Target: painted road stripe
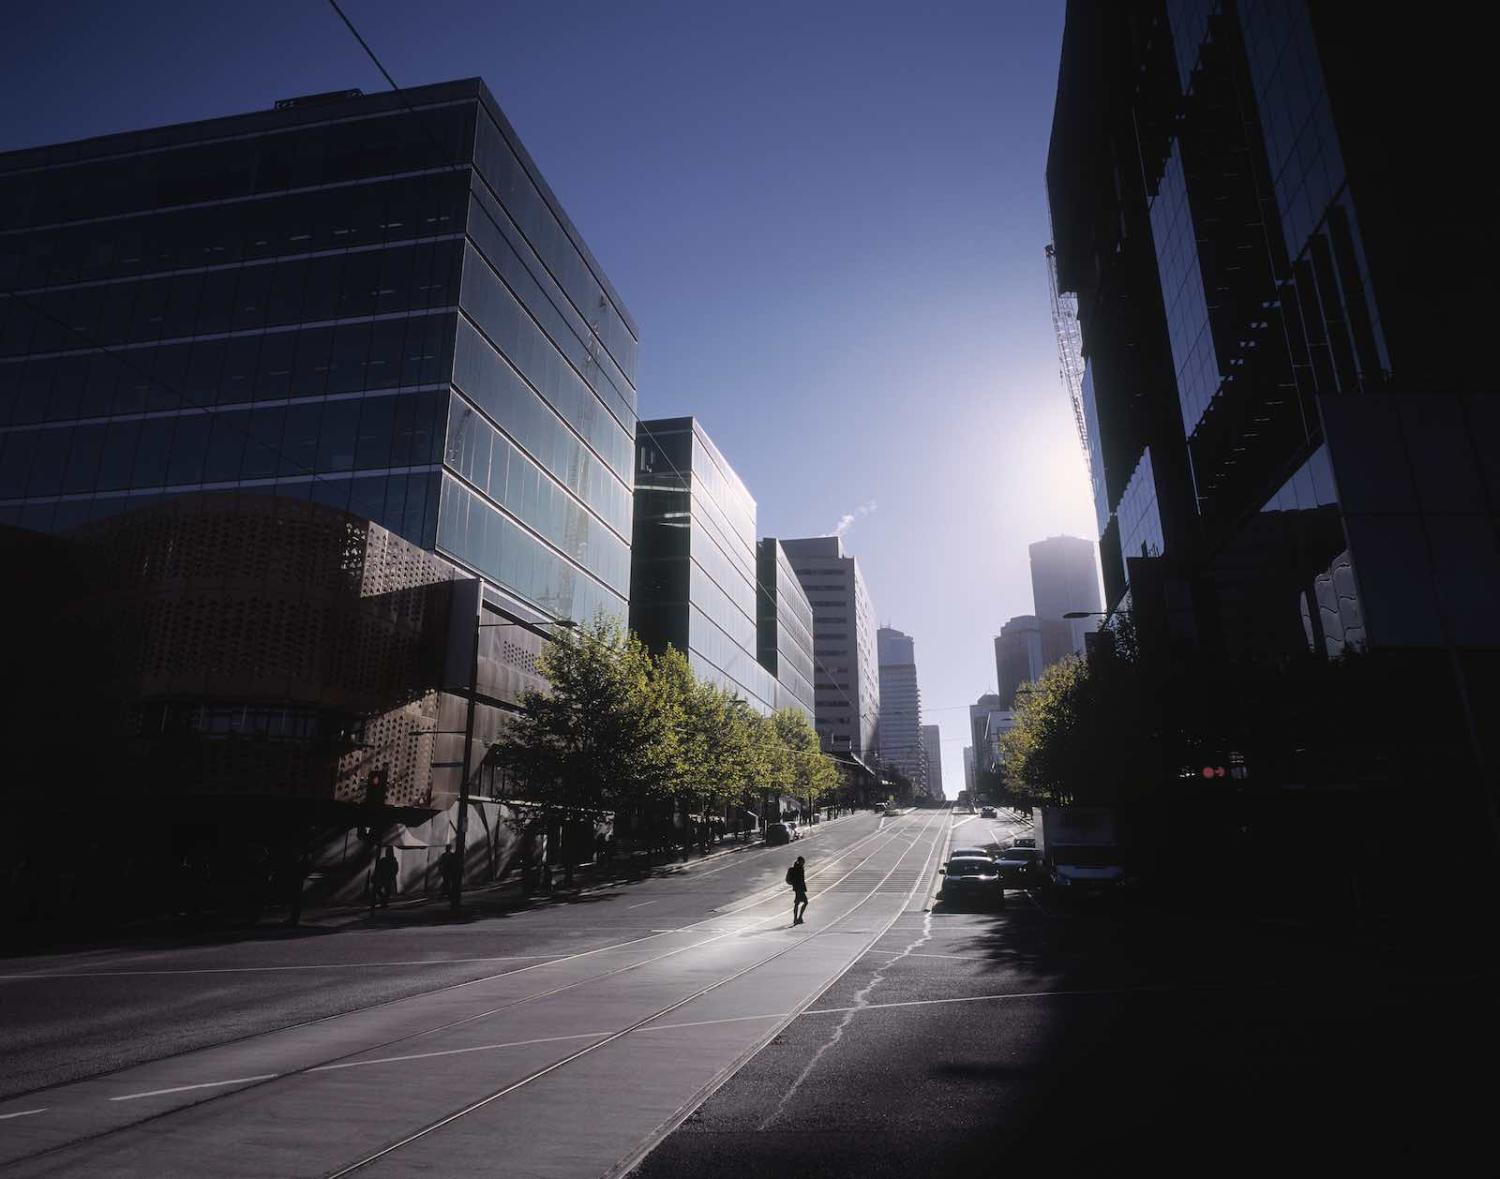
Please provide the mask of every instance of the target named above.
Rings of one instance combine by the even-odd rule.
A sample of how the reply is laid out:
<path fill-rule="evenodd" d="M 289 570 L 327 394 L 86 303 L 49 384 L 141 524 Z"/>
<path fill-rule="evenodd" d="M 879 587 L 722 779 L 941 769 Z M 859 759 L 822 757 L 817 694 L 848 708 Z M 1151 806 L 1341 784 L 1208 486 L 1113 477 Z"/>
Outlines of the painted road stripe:
<path fill-rule="evenodd" d="M 450 959 L 432 959 L 358 963 L 341 963 L 143 970 L 108 971 L 44 972 L 0 975 L 0 980 L 76 978 L 96 978 L 251 973 L 326 970 L 339 970 L 418 966 L 438 966 L 510 961 L 535 961 L 566 957 L 562 954 L 542 955 L 494 956 Z"/>
<path fill-rule="evenodd" d="M 0 1120 L 6 1120 L 35 1115 L 45 1112 L 49 1107 L 41 1107 L 32 1109 L 0 1114 Z"/>
<path fill-rule="evenodd" d="M 1160 985 L 1123 988 L 1062 990 L 1010 993 L 868 1004 L 856 1007 L 821 1008 L 804 1011 L 803 1015 L 840 1014 L 857 1011 L 992 1001 L 1062 997 L 1103 996 L 1138 994 L 1188 989 L 1180 985 Z"/>
<path fill-rule="evenodd" d="M 114 1102 L 119 1102 L 209 1088 L 215 1088 L 238 1084 L 245 1084 L 273 1079 L 281 1075 L 273 1073 L 232 1079 L 172 1087 L 134 1093 L 110 1098 Z"/>

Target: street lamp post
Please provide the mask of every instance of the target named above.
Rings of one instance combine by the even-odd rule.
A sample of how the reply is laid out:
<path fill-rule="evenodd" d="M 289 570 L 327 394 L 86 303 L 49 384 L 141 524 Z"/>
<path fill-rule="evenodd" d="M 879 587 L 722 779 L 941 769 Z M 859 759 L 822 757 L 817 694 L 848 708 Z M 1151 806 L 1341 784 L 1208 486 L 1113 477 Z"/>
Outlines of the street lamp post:
<path fill-rule="evenodd" d="M 457 912 L 460 908 L 466 864 L 467 848 L 466 844 L 468 807 L 470 799 L 471 754 L 476 714 L 476 700 L 478 692 L 478 674 L 480 630 L 488 628 L 520 627 L 546 637 L 542 627 L 559 626 L 565 629 L 573 629 L 578 625 L 572 620 L 482 622 L 476 617 L 472 641 L 465 731 L 459 797 L 459 809 L 455 834 L 458 858 L 450 901 L 453 911 Z M 483 611 L 483 598 L 481 593 L 480 610 Z"/>

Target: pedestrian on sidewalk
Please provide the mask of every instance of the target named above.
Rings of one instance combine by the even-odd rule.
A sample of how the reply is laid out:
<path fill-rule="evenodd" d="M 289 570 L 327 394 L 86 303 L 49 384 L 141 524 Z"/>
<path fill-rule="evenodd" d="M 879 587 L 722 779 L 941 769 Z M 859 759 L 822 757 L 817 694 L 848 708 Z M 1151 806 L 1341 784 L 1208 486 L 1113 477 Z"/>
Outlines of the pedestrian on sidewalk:
<path fill-rule="evenodd" d="M 794 889 L 793 918 L 793 925 L 804 923 L 804 915 L 808 902 L 805 874 L 804 857 L 799 856 L 786 873 L 786 882 Z"/>
<path fill-rule="evenodd" d="M 437 862 L 441 884 L 441 895 L 451 901 L 457 894 L 460 872 L 460 861 L 456 843 L 447 846 Z"/>
<path fill-rule="evenodd" d="M 387 845 L 381 858 L 377 860 L 372 876 L 371 911 L 377 908 L 387 908 L 391 897 L 395 890 L 398 873 L 398 865 L 393 849 Z"/>

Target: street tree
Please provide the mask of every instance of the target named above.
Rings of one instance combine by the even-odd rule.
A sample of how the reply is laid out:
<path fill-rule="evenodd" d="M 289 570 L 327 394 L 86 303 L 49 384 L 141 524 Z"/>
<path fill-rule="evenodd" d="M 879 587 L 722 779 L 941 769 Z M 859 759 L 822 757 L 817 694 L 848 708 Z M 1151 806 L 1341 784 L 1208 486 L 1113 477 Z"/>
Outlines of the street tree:
<path fill-rule="evenodd" d="M 557 633 L 539 660 L 539 669 L 549 682 L 549 690 L 525 693 L 521 710 L 496 749 L 496 759 L 510 769 L 519 786 L 520 797 L 541 811 L 550 835 L 566 820 L 592 820 L 650 797 L 672 778 L 678 755 L 677 699 L 655 676 L 652 659 L 641 643 L 613 619 L 601 615 L 582 627 Z"/>

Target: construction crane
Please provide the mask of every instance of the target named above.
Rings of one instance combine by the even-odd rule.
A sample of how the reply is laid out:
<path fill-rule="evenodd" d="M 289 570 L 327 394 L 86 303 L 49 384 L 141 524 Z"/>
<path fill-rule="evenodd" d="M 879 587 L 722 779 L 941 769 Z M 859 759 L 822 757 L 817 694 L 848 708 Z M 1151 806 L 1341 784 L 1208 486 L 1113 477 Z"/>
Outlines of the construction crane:
<path fill-rule="evenodd" d="M 1090 452 L 1090 447 L 1082 394 L 1084 363 L 1076 293 L 1059 291 L 1055 246 L 1049 242 L 1045 248 L 1052 314 L 1059 357 L 1061 378 L 1071 403 L 1080 440 L 1087 462 Z"/>

